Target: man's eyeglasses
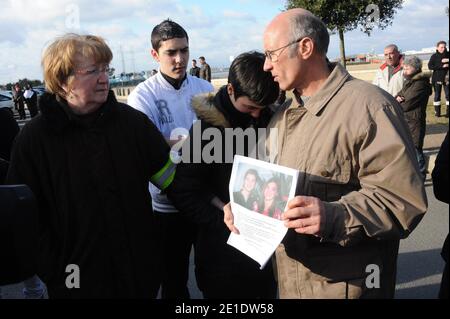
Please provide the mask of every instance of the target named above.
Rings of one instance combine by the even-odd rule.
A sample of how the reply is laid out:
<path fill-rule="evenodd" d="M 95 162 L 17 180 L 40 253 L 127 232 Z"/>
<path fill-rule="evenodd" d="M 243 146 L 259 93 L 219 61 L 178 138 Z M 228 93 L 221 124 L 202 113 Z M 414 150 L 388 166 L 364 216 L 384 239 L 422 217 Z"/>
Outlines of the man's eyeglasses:
<path fill-rule="evenodd" d="M 104 73 L 109 74 L 109 73 L 111 70 L 109 66 L 110 65 L 96 66 L 95 65 L 82 69 L 76 70 L 75 69 L 74 74 L 77 74 L 89 76 L 99 76 L 99 75 Z"/>
<path fill-rule="evenodd" d="M 276 52 L 284 49 L 290 46 L 299 42 L 305 38 L 303 37 L 299 38 L 299 39 L 289 43 L 286 45 L 277 49 L 273 50 L 266 50 L 264 53 L 267 59 L 271 61 L 272 62 L 277 62 L 282 52 L 282 50 L 280 53 L 276 54 Z"/>

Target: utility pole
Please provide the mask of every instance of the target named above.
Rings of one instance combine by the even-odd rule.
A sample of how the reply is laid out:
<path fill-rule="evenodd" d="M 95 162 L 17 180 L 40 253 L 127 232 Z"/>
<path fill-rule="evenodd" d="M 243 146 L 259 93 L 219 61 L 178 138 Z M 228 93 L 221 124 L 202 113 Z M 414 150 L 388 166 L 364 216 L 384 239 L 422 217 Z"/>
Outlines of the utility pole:
<path fill-rule="evenodd" d="M 122 46 L 120 46 L 120 50 L 122 65 L 122 70 L 123 74 L 126 74 L 125 64 L 125 60 Z"/>
<path fill-rule="evenodd" d="M 135 63 L 135 54 L 134 49 L 131 50 L 132 58 L 133 74 L 137 73 L 136 72 Z"/>

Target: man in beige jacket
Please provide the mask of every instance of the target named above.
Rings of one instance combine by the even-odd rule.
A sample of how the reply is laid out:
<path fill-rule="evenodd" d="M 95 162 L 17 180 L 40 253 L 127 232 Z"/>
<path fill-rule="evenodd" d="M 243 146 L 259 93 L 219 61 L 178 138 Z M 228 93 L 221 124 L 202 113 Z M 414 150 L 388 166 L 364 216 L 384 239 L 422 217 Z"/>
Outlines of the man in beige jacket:
<path fill-rule="evenodd" d="M 320 19 L 303 9 L 293 9 L 279 14 L 268 26 L 264 35 L 264 47 L 266 51 L 265 71 L 270 71 L 282 90 L 294 90 L 296 98 L 291 105 L 278 110 L 269 126 L 278 128 L 278 164 L 299 170 L 300 174 L 297 195 L 289 204 L 289 209 L 282 214 L 289 231 L 275 253 L 280 298 L 393 298 L 395 289 L 396 264 L 400 239 L 407 237 L 420 221 L 427 208 L 426 196 L 415 155 L 414 147 L 399 105 L 388 93 L 372 85 L 353 78 L 338 64 L 329 64 L 326 58 L 329 41 L 327 29 Z M 228 204 L 224 209 L 224 220 L 230 230 L 236 232 L 231 209 Z"/>

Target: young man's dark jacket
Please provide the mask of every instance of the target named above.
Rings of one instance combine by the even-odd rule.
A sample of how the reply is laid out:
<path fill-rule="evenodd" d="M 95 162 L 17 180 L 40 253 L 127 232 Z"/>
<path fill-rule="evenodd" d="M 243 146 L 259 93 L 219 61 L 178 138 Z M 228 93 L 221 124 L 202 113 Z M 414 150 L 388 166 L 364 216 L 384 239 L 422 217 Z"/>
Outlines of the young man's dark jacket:
<path fill-rule="evenodd" d="M 404 112 L 405 119 L 412 135 L 414 144 L 416 148 L 421 150 L 423 148 L 426 126 L 426 109 L 429 97 L 432 93 L 432 89 L 429 81 L 430 79 L 429 74 L 421 72 L 415 75 L 410 79 L 406 80 L 402 89 L 397 95 L 404 97 L 405 101 L 401 103 L 402 108 Z"/>
<path fill-rule="evenodd" d="M 446 58 L 449 59 L 449 53 L 447 49 L 442 53 L 439 53 L 437 50 L 431 57 L 428 64 L 428 68 L 433 71 L 432 79 L 432 83 L 433 85 L 437 82 L 439 82 L 444 83 L 445 81 L 446 73 L 448 72 L 449 68 L 444 68 L 443 65 L 445 64 L 449 64 L 449 62 L 445 63 L 442 63 L 442 59 Z"/>
<path fill-rule="evenodd" d="M 177 167 L 177 174 L 168 195 L 176 207 L 187 214 L 198 226 L 198 237 L 195 244 L 196 276 L 199 287 L 202 291 L 217 282 L 232 282 L 236 288 L 232 294 L 224 297 L 240 298 L 263 297 L 269 298 L 274 296 L 267 296 L 267 292 L 257 286 L 253 287 L 251 292 L 247 291 L 249 281 L 258 282 L 263 288 L 274 284 L 272 269 L 270 263 L 263 271 L 259 271 L 259 265 L 249 257 L 240 252 L 226 243 L 230 233 L 223 221 L 223 211 L 216 208 L 211 204 L 211 199 L 216 195 L 224 204 L 230 201 L 228 188 L 232 169 L 232 163 L 224 163 L 225 153 L 232 148 L 225 148 L 225 128 L 240 128 L 244 130 L 252 125 L 256 127 L 265 127 L 269 121 L 271 114 L 269 108 L 264 109 L 257 123 L 250 116 L 237 111 L 231 103 L 224 86 L 215 96 L 211 94 L 198 96 L 193 99 L 192 105 L 201 123 L 201 135 L 209 128 L 218 129 L 221 133 L 222 157 L 222 163 L 205 163 L 204 158 L 201 159 L 201 163 L 189 163 L 181 162 Z M 192 160 L 194 144 L 200 142 L 193 140 L 195 124 L 190 130 L 190 134 L 184 145 L 183 152 L 189 147 Z M 218 145 L 218 141 L 201 141 L 201 150 L 202 154 L 206 145 Z M 235 153 L 235 144 L 233 150 L 232 159 Z M 243 155 L 248 154 L 248 148 Z"/>
<path fill-rule="evenodd" d="M 167 163 L 169 148 L 162 136 L 144 114 L 116 101 L 111 91 L 107 101 L 95 114 L 79 116 L 73 114 L 65 101 L 46 93 L 40 99 L 42 113 L 28 123 L 19 134 L 13 152 L 7 179 L 8 184 L 28 184 L 37 199 L 39 211 L 39 241 L 38 274 L 48 286 L 50 298 L 156 298 L 158 256 L 154 246 L 154 235 L 151 200 L 148 190 L 148 181 Z M 80 271 L 80 289 L 67 289 L 65 282 L 70 273 L 66 273 L 66 266 L 76 264 Z"/>

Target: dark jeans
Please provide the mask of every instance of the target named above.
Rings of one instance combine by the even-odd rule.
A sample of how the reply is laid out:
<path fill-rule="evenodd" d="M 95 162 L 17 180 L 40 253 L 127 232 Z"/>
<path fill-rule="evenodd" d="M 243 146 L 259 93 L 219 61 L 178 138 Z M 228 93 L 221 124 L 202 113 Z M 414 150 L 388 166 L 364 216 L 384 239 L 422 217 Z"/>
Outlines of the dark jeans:
<path fill-rule="evenodd" d="M 441 96 L 442 86 L 444 86 L 444 89 L 446 100 L 449 101 L 449 86 L 444 84 L 435 83 L 434 86 L 435 95 L 434 98 L 434 102 L 440 102 L 441 100 Z"/>
<path fill-rule="evenodd" d="M 190 254 L 196 234 L 196 226 L 181 213 L 163 213 L 155 211 L 154 214 L 157 227 L 158 245 L 161 250 L 162 264 L 162 272 L 160 277 L 161 287 L 161 295 L 162 299 L 189 299 L 190 297 L 187 285 L 189 274 L 189 264 Z"/>

